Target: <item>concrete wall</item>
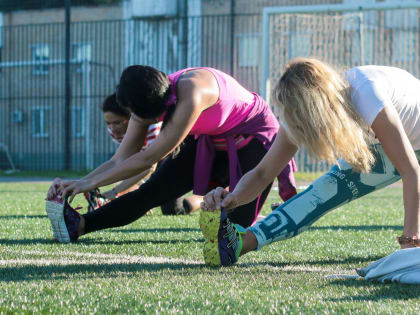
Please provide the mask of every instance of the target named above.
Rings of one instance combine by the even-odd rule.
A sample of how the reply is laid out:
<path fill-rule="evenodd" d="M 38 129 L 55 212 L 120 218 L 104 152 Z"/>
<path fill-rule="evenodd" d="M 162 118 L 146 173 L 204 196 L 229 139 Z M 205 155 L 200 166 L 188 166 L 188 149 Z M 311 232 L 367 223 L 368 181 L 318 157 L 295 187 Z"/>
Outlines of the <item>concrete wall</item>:
<path fill-rule="evenodd" d="M 341 0 L 235 0 L 234 9 L 235 14 L 261 14 L 263 8 L 269 6 L 282 6 L 305 5 L 332 4 L 340 3 L 344 2 Z M 202 0 L 203 8 L 203 14 L 206 15 L 230 14 L 231 10 L 231 0 Z"/>
<path fill-rule="evenodd" d="M 65 11 L 61 8 L 57 8 L 55 9 L 34 10 L 22 11 L 14 11 L 4 14 L 4 26 L 51 23 L 62 23 L 65 19 Z M 91 21 L 114 20 L 123 19 L 123 5 L 116 5 L 118 6 L 78 7 L 72 7 L 71 12 L 71 18 L 72 22 Z"/>

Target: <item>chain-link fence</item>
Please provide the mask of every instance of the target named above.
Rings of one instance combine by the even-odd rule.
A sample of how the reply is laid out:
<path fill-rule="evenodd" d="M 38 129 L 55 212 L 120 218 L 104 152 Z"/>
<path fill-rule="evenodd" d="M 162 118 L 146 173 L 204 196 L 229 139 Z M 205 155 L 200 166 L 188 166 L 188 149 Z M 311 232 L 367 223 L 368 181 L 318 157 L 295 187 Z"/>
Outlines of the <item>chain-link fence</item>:
<path fill-rule="evenodd" d="M 75 170 L 92 169 L 110 157 L 116 148 L 106 133 L 100 106 L 104 98 L 113 91 L 123 69 L 130 64 L 147 64 L 169 73 L 185 67 L 198 66 L 208 66 L 220 69 L 232 75 L 249 90 L 266 92 L 266 79 L 272 81 L 279 77 L 281 70 L 289 59 L 296 56 L 317 56 L 336 65 L 345 66 L 373 63 L 400 66 L 420 77 L 419 42 L 419 9 L 405 11 L 339 12 L 324 14 L 278 14 L 270 16 L 269 42 L 266 46 L 263 41 L 263 16 L 259 14 L 220 14 L 177 17 L 145 18 L 88 22 L 72 22 L 71 27 L 70 75 L 71 89 L 71 105 L 69 111 L 65 105 L 65 24 L 60 23 L 2 26 L 1 31 L 0 78 L 0 169 L 16 168 L 31 170 L 61 170 L 67 168 Z M 310 159 L 304 152 L 299 152 L 297 159 L 301 171 L 318 171 L 326 169 L 326 165 Z M 66 112 L 70 112 L 70 125 L 65 129 Z M 264 58 L 264 47 L 270 52 L 268 59 Z M 267 60 L 269 65 L 264 79 L 264 65 Z"/>
<path fill-rule="evenodd" d="M 236 16 L 234 25 L 229 15 L 183 17 L 181 18 L 145 19 L 87 22 L 75 22 L 71 24 L 71 48 L 70 65 L 71 99 L 69 128 L 65 128 L 66 115 L 65 96 L 65 25 L 61 23 L 6 26 L 1 28 L 3 46 L 1 50 L 0 77 L 0 170 L 15 167 L 22 170 L 61 170 L 67 168 L 75 170 L 92 169 L 110 157 L 117 148 L 107 134 L 100 107 L 104 98 L 114 90 L 122 70 L 130 64 L 145 64 L 153 66 L 169 74 L 185 67 L 210 66 L 232 74 L 248 88 L 255 91 L 259 90 L 258 55 L 261 16 L 256 15 Z M 251 46 L 247 41 L 251 37 Z"/>
<path fill-rule="evenodd" d="M 329 5 L 300 7 L 268 8 L 265 13 L 266 18 L 265 41 L 262 47 L 267 48 L 263 58 L 262 88 L 261 93 L 269 97 L 269 90 L 280 77 L 283 70 L 288 61 L 292 58 L 306 56 L 318 58 L 329 63 L 341 71 L 354 66 L 373 64 L 399 67 L 408 71 L 420 79 L 420 2 L 412 2 L 385 3 L 365 6 L 345 5 Z M 301 171 L 324 171 L 331 166 L 308 156 L 305 150 L 300 150 L 295 158 Z"/>

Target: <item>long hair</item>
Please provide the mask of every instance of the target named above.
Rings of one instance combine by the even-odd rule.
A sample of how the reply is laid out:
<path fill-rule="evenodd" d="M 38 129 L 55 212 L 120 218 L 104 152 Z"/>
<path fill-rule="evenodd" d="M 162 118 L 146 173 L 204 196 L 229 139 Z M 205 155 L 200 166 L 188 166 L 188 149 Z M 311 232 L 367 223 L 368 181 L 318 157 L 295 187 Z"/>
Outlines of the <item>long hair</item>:
<path fill-rule="evenodd" d="M 346 160 L 358 172 L 369 172 L 375 159 L 369 148 L 369 141 L 368 126 L 361 118 L 350 99 L 348 83 L 333 69 L 326 64 L 316 59 L 298 58 L 289 62 L 284 73 L 273 90 L 273 98 L 279 108 L 280 116 L 289 138 L 295 145 L 305 147 L 311 156 L 315 156 L 330 163 L 336 163 L 339 158 Z"/>

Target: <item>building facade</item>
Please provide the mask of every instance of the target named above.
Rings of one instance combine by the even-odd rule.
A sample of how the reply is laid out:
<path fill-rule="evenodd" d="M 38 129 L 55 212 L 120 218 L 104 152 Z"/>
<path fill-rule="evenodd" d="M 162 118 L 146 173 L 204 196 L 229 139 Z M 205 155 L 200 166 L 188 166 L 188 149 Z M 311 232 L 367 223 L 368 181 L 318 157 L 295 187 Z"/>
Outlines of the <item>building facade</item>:
<path fill-rule="evenodd" d="M 265 7 L 276 6 L 288 7 L 292 6 L 387 3 L 391 1 L 359 0 L 137 0 L 112 1 L 112 5 L 72 6 L 70 52 L 71 109 L 65 107 L 65 8 L 19 10 L 4 12 L 1 17 L 0 56 L 0 143 L 6 146 L 17 169 L 92 169 L 110 157 L 116 148 L 106 134 L 100 107 L 102 100 L 114 90 L 123 69 L 130 64 L 148 64 L 168 73 L 187 67 L 210 66 L 230 73 L 249 89 L 261 93 L 262 37 L 262 12 Z M 299 56 L 314 56 L 324 58 L 336 65 L 349 66 L 370 63 L 401 66 L 420 77 L 419 34 L 419 8 L 402 13 L 398 11 L 372 11 L 360 13 L 321 14 L 280 14 L 270 19 L 269 65 L 268 80 L 275 80 L 287 60 Z M 9 164 L 0 144 L 0 169 L 8 168 Z M 65 128 L 66 112 L 70 113 L 69 126 Z"/>

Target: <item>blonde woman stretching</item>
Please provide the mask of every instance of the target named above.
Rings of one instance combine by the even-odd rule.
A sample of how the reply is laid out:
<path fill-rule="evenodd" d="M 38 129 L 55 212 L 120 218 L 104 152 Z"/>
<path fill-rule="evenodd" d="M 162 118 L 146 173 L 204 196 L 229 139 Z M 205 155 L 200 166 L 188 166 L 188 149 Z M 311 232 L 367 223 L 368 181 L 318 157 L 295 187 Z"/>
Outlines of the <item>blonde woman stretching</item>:
<path fill-rule="evenodd" d="M 204 250 L 205 263 L 213 265 L 230 265 L 236 262 L 239 256 L 253 250 L 257 250 L 268 244 L 295 236 L 306 229 L 328 211 L 402 179 L 403 184 L 404 224 L 402 236 L 397 238 L 401 248 L 419 247 L 420 201 L 420 99 L 420 81 L 402 69 L 380 66 L 363 66 L 350 69 L 343 79 L 327 65 L 315 59 L 296 59 L 291 61 L 274 89 L 274 97 L 280 110 L 282 123 L 276 140 L 263 160 L 242 178 L 232 193 L 217 187 L 205 196 L 200 217 L 200 225 L 206 240 Z M 303 146 L 313 155 L 326 161 L 336 163 L 328 173 L 318 179 L 304 191 L 275 209 L 268 217 L 246 230 L 229 222 L 225 211 L 245 204 L 257 196 L 273 178 L 273 174 L 278 174 L 296 152 L 299 146 Z"/>

